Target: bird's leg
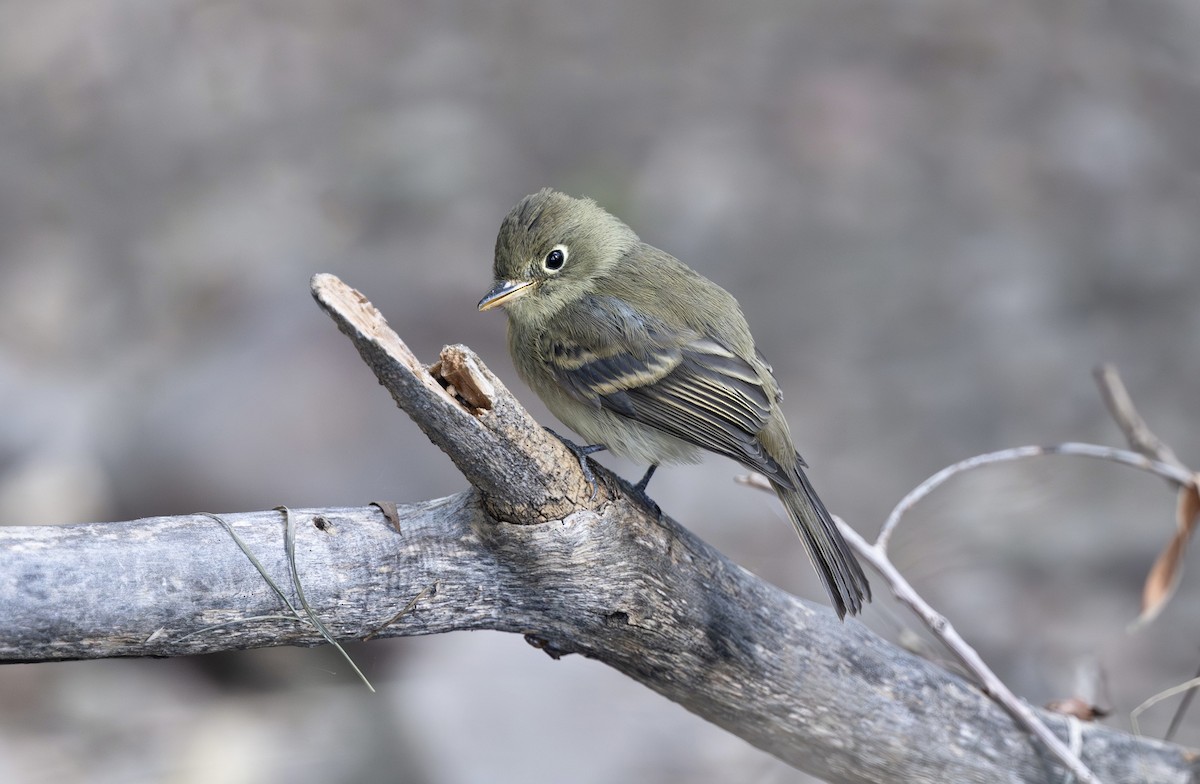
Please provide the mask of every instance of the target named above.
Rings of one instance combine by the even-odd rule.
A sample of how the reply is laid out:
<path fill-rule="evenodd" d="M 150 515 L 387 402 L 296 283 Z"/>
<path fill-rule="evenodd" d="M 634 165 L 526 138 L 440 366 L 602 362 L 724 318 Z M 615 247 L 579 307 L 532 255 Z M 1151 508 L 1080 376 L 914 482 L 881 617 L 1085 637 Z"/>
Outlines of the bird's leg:
<path fill-rule="evenodd" d="M 658 464 L 651 464 L 643 476 L 634 487 L 635 491 L 644 495 L 649 482 L 658 467 Z"/>
<path fill-rule="evenodd" d="M 595 453 L 606 450 L 608 446 L 601 444 L 585 445 L 581 446 L 562 436 L 549 427 L 543 428 L 562 442 L 565 447 L 574 454 L 579 463 L 582 474 L 592 488 L 590 500 L 595 500 L 598 490 L 598 484 L 595 476 L 588 463 L 588 456 Z"/>
<path fill-rule="evenodd" d="M 633 488 L 633 492 L 635 496 L 647 510 L 653 513 L 656 518 L 661 518 L 661 510 L 657 503 L 652 500 L 647 494 L 646 489 L 651 478 L 658 467 L 658 464 L 651 464 L 643 476 Z"/>

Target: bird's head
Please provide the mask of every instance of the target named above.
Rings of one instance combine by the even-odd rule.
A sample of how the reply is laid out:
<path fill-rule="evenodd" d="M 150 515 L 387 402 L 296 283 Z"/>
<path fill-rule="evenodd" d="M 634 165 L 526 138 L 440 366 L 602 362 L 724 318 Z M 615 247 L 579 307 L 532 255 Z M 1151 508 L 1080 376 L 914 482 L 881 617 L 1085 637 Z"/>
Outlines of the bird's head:
<path fill-rule="evenodd" d="M 478 304 L 479 311 L 502 305 L 512 317 L 537 322 L 550 317 L 566 305 L 592 292 L 594 284 L 625 254 L 638 244 L 638 238 L 630 228 L 589 199 L 578 199 L 547 188 L 522 199 L 504 219 L 496 241 L 494 265 L 494 285 Z"/>

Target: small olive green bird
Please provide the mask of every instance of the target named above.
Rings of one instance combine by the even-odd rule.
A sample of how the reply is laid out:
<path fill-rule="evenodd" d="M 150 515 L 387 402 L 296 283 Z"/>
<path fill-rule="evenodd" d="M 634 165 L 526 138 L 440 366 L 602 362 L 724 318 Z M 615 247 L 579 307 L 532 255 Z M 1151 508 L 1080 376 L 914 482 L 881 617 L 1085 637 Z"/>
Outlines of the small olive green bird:
<path fill-rule="evenodd" d="M 495 244 L 494 285 L 478 304 L 480 311 L 503 305 L 509 317 L 508 344 L 519 374 L 559 419 L 594 445 L 579 450 L 586 473 L 586 454 L 605 448 L 651 466 L 638 488 L 640 492 L 659 463 L 696 462 L 702 449 L 724 455 L 767 477 L 782 501 L 840 617 L 858 612 L 871 595 L 864 573 L 802 469 L 807 465 L 795 449 L 780 405 L 781 395 L 770 366 L 759 352 L 735 297 L 666 253 L 641 241 L 629 227 L 592 201 L 545 189 L 522 199 L 503 221 Z"/>

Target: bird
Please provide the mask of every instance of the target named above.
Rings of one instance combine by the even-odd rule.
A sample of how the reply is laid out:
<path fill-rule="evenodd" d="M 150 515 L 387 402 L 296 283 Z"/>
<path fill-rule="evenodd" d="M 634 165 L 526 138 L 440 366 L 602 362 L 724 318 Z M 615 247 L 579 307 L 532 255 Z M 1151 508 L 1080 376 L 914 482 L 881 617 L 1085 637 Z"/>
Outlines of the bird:
<path fill-rule="evenodd" d="M 806 474 L 807 464 L 795 448 L 781 405 L 782 396 L 773 371 L 756 345 L 738 302 L 731 294 L 666 252 L 641 241 L 635 231 L 593 201 L 545 188 L 521 199 L 502 221 L 495 245 L 494 284 L 477 305 L 480 312 L 501 306 L 508 317 L 508 346 L 519 375 L 558 419 L 587 440 L 588 445 L 574 448 L 588 479 L 587 455 L 605 449 L 651 467 L 636 488 L 643 496 L 651 475 L 660 464 L 697 462 L 705 450 L 723 455 L 766 477 L 782 502 L 840 618 L 859 613 L 870 597 L 870 587 L 861 567 Z"/>

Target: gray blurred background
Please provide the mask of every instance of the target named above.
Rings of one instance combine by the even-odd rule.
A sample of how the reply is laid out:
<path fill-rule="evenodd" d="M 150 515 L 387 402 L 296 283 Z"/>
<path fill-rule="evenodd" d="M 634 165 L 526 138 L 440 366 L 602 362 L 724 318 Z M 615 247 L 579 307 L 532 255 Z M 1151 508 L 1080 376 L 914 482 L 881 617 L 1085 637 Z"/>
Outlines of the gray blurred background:
<path fill-rule="evenodd" d="M 466 483 L 396 407 L 307 294 L 312 272 L 333 271 L 371 298 L 417 354 L 431 361 L 444 343 L 470 343 L 546 423 L 552 420 L 510 370 L 502 315 L 474 311 L 489 282 L 494 231 L 517 198 L 544 185 L 595 197 L 643 235 L 737 294 L 783 386 L 792 429 L 828 505 L 870 536 L 904 492 L 947 463 L 1000 447 L 1078 439 L 1121 445 L 1089 376 L 1096 361 L 1116 361 L 1149 423 L 1193 466 L 1200 460 L 1200 5 L 1184 0 L 1041 2 L 614 2 L 408 1 L 0 0 L 0 521 L 11 524 L 120 520 L 149 515 L 421 500 L 461 491 Z M 359 644 L 352 651 L 381 691 L 372 697 L 329 650 L 278 649 L 174 661 L 109 661 L 0 668 L 0 780 L 18 782 L 723 782 L 790 783 L 810 780 L 592 661 L 552 661 L 513 635 L 465 634 Z M 1080 693 L 1098 670 L 1117 727 L 1142 699 L 1190 677 L 1200 662 L 1199 586 L 1190 574 L 1159 622 L 1131 636 L 1142 578 L 1173 529 L 1174 496 L 1159 479 L 1107 463 L 1049 458 L 964 476 L 917 508 L 895 540 L 895 559 L 1020 694 L 1035 702 Z M 774 499 L 731 483 L 737 466 L 713 457 L 701 466 L 664 469 L 650 488 L 660 505 L 749 569 L 802 596 L 825 599 Z M 883 597 L 863 620 L 893 639 L 915 624 Z M 1174 701 L 1143 716 L 1147 733 L 1164 732 Z M 1200 713 L 1186 721 L 1179 740 L 1200 744 Z M 644 467 L 604 460 L 630 478 Z"/>

